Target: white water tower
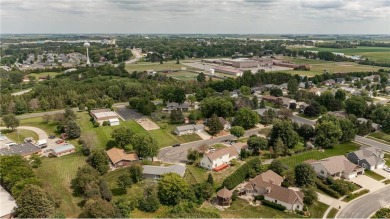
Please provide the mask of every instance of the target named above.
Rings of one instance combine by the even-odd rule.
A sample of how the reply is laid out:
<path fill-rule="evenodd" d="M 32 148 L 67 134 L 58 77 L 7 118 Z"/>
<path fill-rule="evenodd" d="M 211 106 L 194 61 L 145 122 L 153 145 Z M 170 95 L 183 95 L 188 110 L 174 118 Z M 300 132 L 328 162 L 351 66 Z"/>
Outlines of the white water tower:
<path fill-rule="evenodd" d="M 84 43 L 84 47 L 86 47 L 87 51 L 87 65 L 90 65 L 89 54 L 88 48 L 90 47 L 90 43 L 86 42 Z"/>

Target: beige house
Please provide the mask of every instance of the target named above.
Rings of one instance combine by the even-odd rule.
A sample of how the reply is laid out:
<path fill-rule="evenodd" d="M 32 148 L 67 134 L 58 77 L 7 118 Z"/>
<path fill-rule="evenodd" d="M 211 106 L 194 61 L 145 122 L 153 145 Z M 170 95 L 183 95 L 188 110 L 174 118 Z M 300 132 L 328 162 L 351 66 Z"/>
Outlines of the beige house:
<path fill-rule="evenodd" d="M 252 179 L 245 185 L 243 191 L 246 195 L 255 196 L 261 195 L 264 196 L 264 199 L 272 202 L 278 204 L 285 206 L 287 210 L 303 210 L 303 204 L 304 206 L 303 200 L 304 194 L 300 191 L 296 191 L 281 186 L 282 180 L 283 182 L 283 177 L 282 177 L 271 170 L 269 170 Z"/>
<path fill-rule="evenodd" d="M 200 166 L 204 168 L 209 170 L 214 169 L 215 171 L 219 171 L 229 166 L 231 160 L 236 159 L 237 159 L 239 154 L 236 147 L 232 146 L 229 147 L 225 148 L 224 148 L 208 154 L 204 154 L 204 155 L 200 162 Z"/>
<path fill-rule="evenodd" d="M 97 110 L 92 110 L 90 111 L 90 115 L 93 117 L 94 121 L 100 123 L 98 124 L 102 125 L 104 121 L 110 122 L 110 120 L 115 122 L 115 125 L 117 121 L 119 124 L 119 119 L 118 121 L 119 116 L 114 112 L 109 109 L 95 109 Z"/>
<path fill-rule="evenodd" d="M 357 175 L 364 174 L 364 168 L 350 162 L 345 156 L 341 155 L 340 156 L 336 156 L 327 158 L 317 161 L 313 161 L 309 162 L 310 164 L 314 169 L 318 176 L 323 177 L 321 178 L 326 178 L 330 176 L 334 177 L 338 177 L 346 179 L 351 179 L 356 177 Z"/>

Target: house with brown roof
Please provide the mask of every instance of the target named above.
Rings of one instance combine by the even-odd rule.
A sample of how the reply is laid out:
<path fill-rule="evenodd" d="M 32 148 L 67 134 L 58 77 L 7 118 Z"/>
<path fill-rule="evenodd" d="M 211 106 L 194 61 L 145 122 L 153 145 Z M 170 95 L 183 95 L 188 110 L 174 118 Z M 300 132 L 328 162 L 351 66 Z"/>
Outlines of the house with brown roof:
<path fill-rule="evenodd" d="M 239 153 L 236 147 L 232 146 L 231 146 L 209 153 L 204 155 L 200 162 L 200 166 L 204 168 L 209 170 L 213 169 L 217 171 L 219 171 L 229 166 L 231 160 L 239 158 L 238 157 Z"/>
<path fill-rule="evenodd" d="M 303 205 L 304 205 L 303 201 L 304 195 L 301 191 L 296 191 L 281 186 L 281 182 L 285 179 L 271 170 L 269 170 L 263 173 L 250 180 L 244 187 L 243 191 L 246 195 L 255 196 L 261 195 L 264 196 L 264 199 L 272 202 L 278 204 L 285 206 L 287 210 L 303 210 Z"/>
<path fill-rule="evenodd" d="M 222 189 L 217 192 L 217 201 L 218 205 L 223 206 L 230 206 L 230 204 L 232 200 L 232 192 L 229 190 L 225 188 Z"/>
<path fill-rule="evenodd" d="M 326 178 L 330 176 L 334 177 L 338 177 L 346 179 L 350 179 L 354 178 L 358 175 L 364 174 L 364 168 L 361 167 L 355 164 L 350 162 L 345 156 L 341 155 L 340 156 L 336 156 L 323 159 L 315 162 L 311 162 L 310 165 L 312 166 L 319 177 Z"/>
<path fill-rule="evenodd" d="M 111 162 L 112 166 L 116 168 L 128 166 L 132 163 L 138 160 L 139 160 L 137 154 L 133 153 L 126 153 L 123 149 L 113 148 L 106 152 Z"/>

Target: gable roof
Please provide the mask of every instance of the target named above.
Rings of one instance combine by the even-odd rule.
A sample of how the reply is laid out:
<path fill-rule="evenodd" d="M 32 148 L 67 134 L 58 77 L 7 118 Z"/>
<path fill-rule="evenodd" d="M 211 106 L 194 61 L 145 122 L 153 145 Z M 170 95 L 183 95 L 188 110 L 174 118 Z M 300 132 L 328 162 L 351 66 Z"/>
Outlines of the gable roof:
<path fill-rule="evenodd" d="M 127 154 L 123 149 L 113 148 L 107 151 L 106 152 L 109 158 L 113 164 L 115 164 L 123 160 L 128 161 L 134 161 L 138 160 L 138 158 L 137 154 L 133 153 Z"/>
<path fill-rule="evenodd" d="M 229 147 L 227 147 L 205 155 L 207 157 L 211 160 L 209 161 L 213 161 L 223 156 L 228 154 L 230 158 L 231 157 L 239 155 L 235 147 L 231 146 Z"/>
<path fill-rule="evenodd" d="M 167 173 L 175 173 L 181 176 L 184 176 L 186 168 L 187 167 L 179 165 L 175 164 L 177 165 L 167 166 L 160 166 L 144 165 L 143 168 L 143 174 L 155 175 L 159 175 L 160 176 Z"/>
<path fill-rule="evenodd" d="M 59 153 L 69 150 L 75 150 L 75 147 L 71 144 L 65 144 L 65 145 L 58 147 L 54 149 L 52 149 L 54 152 L 58 154 Z"/>
<path fill-rule="evenodd" d="M 281 201 L 286 203 L 293 204 L 298 201 L 299 202 L 302 204 L 303 204 L 303 199 L 304 195 L 303 192 L 299 191 L 294 191 L 294 190 L 279 186 L 273 185 L 271 185 L 270 188 L 271 189 L 270 192 L 264 195 L 265 196 Z"/>
<path fill-rule="evenodd" d="M 326 170 L 331 174 L 340 173 L 338 172 L 350 173 L 358 168 L 359 168 L 359 166 L 350 162 L 345 156 L 341 155 L 340 156 L 336 156 L 323 159 L 316 162 L 311 163 L 311 165 L 319 164 L 323 165 Z"/>
<path fill-rule="evenodd" d="M 257 184 L 255 185 L 259 185 L 263 183 L 260 182 L 265 182 L 277 185 L 280 185 L 283 181 L 283 177 L 282 177 L 273 171 L 271 170 L 267 170 L 267 171 L 260 174 L 254 178 L 249 181 Z"/>

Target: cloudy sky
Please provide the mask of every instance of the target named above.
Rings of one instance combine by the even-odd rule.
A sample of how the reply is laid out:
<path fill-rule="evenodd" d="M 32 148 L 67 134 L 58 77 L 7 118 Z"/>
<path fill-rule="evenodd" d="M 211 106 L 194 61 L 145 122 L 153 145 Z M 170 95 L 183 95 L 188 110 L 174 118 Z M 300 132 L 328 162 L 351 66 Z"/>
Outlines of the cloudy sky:
<path fill-rule="evenodd" d="M 29 0 L 0 0 L 1 33 L 240 33 L 255 33 L 272 34 L 291 33 L 350 34 L 390 34 L 390 0 Z"/>

